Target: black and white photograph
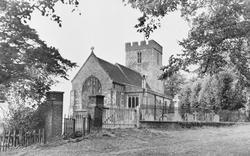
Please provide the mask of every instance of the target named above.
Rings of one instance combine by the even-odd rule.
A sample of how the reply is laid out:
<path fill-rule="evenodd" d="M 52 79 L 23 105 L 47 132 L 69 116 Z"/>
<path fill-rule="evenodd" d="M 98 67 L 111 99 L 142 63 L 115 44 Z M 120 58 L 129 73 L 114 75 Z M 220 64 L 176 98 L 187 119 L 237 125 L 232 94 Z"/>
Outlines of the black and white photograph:
<path fill-rule="evenodd" d="M 250 0 L 91 0 L 0 0 L 0 156 L 250 156 Z"/>

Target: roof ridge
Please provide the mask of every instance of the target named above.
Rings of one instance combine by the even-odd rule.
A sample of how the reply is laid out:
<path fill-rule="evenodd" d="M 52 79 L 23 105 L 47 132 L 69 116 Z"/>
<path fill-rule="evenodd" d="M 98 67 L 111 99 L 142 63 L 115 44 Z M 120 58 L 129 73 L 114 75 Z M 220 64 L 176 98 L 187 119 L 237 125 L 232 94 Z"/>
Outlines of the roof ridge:
<path fill-rule="evenodd" d="M 115 64 L 109 62 L 98 57 L 96 57 L 98 62 L 102 65 L 101 66 L 107 74 L 108 74 L 112 81 L 122 84 L 127 83 L 129 83 L 129 79 L 125 76 L 122 70 Z M 123 77 L 118 78 L 118 79 L 114 77 L 114 75 L 110 72 L 112 71 L 107 70 L 107 69 L 105 66 L 104 68 L 102 64 L 106 64 L 114 69 L 114 71 L 111 72 L 118 72 L 119 72 L 117 76 L 119 77 L 119 75 Z"/>
<path fill-rule="evenodd" d="M 71 81 L 72 83 L 76 77 L 77 77 L 79 73 L 85 65 L 92 55 L 97 58 L 95 54 L 93 53 L 91 53 L 85 61 L 80 68 Z"/>
<path fill-rule="evenodd" d="M 113 65 L 113 64 L 100 58 L 96 56 L 94 56 L 98 59 L 97 60 L 101 67 L 101 69 L 102 67 L 104 71 L 105 71 L 112 81 L 114 81 L 113 77 L 110 75 L 110 74 L 100 63 L 100 61 L 102 61 L 111 65 Z"/>
<path fill-rule="evenodd" d="M 129 83 L 129 79 L 122 69 L 121 70 L 120 64 L 116 63 L 115 65 L 116 65 L 125 77 L 128 81 Z"/>
<path fill-rule="evenodd" d="M 118 65 L 130 70 L 139 74 L 142 76 L 143 75 L 139 72 L 130 68 L 125 66 L 118 63 L 115 64 L 119 64 Z"/>
<path fill-rule="evenodd" d="M 115 64 L 109 62 L 96 56 L 96 58 L 100 60 L 110 64 L 115 66 Z"/>

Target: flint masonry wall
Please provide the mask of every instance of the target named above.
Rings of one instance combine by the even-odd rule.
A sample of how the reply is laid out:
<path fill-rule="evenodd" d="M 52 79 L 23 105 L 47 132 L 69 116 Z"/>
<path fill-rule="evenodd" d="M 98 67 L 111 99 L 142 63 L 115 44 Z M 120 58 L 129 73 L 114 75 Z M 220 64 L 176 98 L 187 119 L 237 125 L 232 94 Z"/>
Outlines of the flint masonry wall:
<path fill-rule="evenodd" d="M 162 75 L 161 74 L 161 70 L 160 69 L 162 65 L 162 46 L 157 43 L 157 42 L 153 40 L 149 40 L 147 44 L 145 41 L 141 41 L 140 43 L 136 42 L 128 43 L 125 44 L 126 58 L 126 66 L 139 72 L 143 75 L 146 75 L 146 80 L 152 90 L 160 93 L 164 94 L 163 83 L 162 81 L 158 80 L 158 76 Z M 136 53 L 141 52 L 142 62 L 138 64 L 137 60 L 138 58 Z M 158 56 L 158 61 L 157 59 Z"/>

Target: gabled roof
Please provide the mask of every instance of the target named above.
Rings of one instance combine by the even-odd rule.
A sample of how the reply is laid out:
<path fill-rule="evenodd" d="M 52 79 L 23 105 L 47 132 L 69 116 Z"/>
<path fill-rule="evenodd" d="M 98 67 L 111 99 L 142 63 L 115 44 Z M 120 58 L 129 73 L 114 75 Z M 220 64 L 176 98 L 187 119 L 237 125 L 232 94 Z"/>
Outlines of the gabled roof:
<path fill-rule="evenodd" d="M 142 78 L 141 74 L 131 69 L 117 63 L 115 65 L 104 60 L 100 58 L 96 57 L 97 58 L 100 65 L 106 72 L 114 82 L 121 84 L 128 84 L 139 87 L 142 87 Z M 149 88 L 149 86 L 147 83 L 147 88 Z"/>
<path fill-rule="evenodd" d="M 142 83 L 142 79 L 143 79 L 141 74 L 129 68 L 124 66 L 117 63 L 116 66 L 118 66 L 120 70 L 121 70 L 128 80 L 130 84 L 137 86 L 140 86 L 141 88 Z M 147 83 L 146 86 L 149 90 L 150 88 L 148 84 Z"/>
<path fill-rule="evenodd" d="M 142 86 L 142 80 L 143 78 L 141 74 L 129 68 L 119 64 L 115 64 L 115 65 L 100 58 L 99 58 L 92 52 L 81 68 L 75 76 L 72 81 L 75 79 L 88 60 L 89 60 L 90 56 L 94 56 L 100 65 L 109 76 L 112 80 L 112 81 L 117 83 L 126 85 L 127 84 L 139 87 L 141 88 Z M 150 89 L 149 85 L 147 83 L 147 88 Z"/>
<path fill-rule="evenodd" d="M 129 82 L 120 69 L 116 66 L 104 60 L 97 57 L 98 61 L 100 65 L 106 72 L 114 82 L 125 84 L 127 83 L 128 84 Z"/>

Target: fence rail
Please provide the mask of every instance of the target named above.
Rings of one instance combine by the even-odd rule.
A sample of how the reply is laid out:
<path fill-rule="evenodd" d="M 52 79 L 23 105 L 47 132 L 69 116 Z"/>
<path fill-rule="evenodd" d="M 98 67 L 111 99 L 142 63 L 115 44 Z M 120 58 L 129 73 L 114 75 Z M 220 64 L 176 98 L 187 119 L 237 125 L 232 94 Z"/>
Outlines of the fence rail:
<path fill-rule="evenodd" d="M 1 136 L 0 134 L 0 152 L 4 152 L 13 147 L 22 146 L 28 146 L 32 144 L 39 143 L 43 144 L 44 142 L 45 144 L 45 133 L 44 129 L 39 129 L 37 130 L 25 132 L 20 131 L 16 130 L 5 131 Z"/>
<path fill-rule="evenodd" d="M 142 105 L 140 108 L 140 120 L 145 121 L 167 121 L 171 120 L 170 118 L 170 114 L 175 112 L 174 108 L 166 107 L 168 106 L 151 105 Z"/>
<path fill-rule="evenodd" d="M 137 118 L 136 114 L 136 109 L 130 108 L 108 108 L 103 110 L 103 119 L 102 124 L 103 122 L 103 128 L 131 128 L 136 126 Z"/>
<path fill-rule="evenodd" d="M 210 122 L 245 122 L 249 121 L 250 117 L 250 113 L 246 111 L 242 110 L 228 111 L 230 110 L 223 110 L 219 111 L 216 113 L 210 110 L 208 110 L 205 112 L 197 110 L 193 110 L 180 108 L 173 108 L 161 106 L 149 105 L 142 105 L 140 108 L 140 120 L 143 121 L 185 121 Z"/>
<path fill-rule="evenodd" d="M 85 115 L 81 115 L 79 114 L 72 117 L 64 117 L 64 135 L 66 138 L 71 137 L 76 137 L 85 136 L 85 135 L 90 133 L 90 124 L 91 120 L 90 117 L 89 117 Z"/>

